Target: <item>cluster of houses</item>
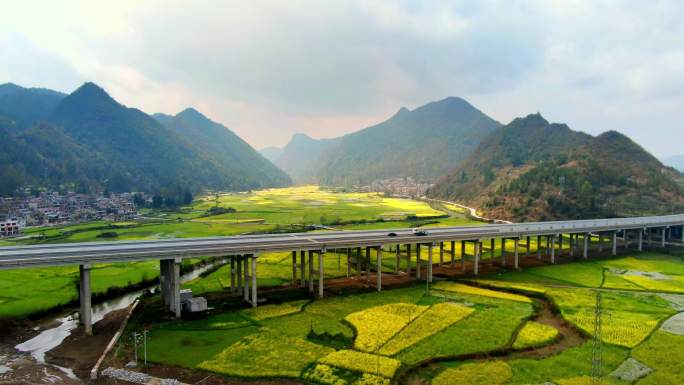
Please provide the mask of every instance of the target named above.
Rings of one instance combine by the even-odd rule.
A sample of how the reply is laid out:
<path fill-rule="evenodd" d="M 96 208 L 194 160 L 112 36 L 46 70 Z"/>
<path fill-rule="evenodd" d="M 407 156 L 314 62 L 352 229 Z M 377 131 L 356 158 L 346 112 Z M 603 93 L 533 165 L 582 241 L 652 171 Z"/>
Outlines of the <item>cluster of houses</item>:
<path fill-rule="evenodd" d="M 421 183 L 416 181 L 411 177 L 404 178 L 398 178 L 375 180 L 370 185 L 364 186 L 359 189 L 362 192 L 379 192 L 388 194 L 394 196 L 398 196 L 410 198 L 419 198 L 425 195 L 425 194 L 431 185 L 428 183 Z"/>
<path fill-rule="evenodd" d="M 137 218 L 138 212 L 134 199 L 134 193 L 111 194 L 107 196 L 99 195 L 72 193 L 62 194 L 55 192 L 41 192 L 36 196 L 30 195 L 18 197 L 0 197 L 0 236 L 6 237 L 19 235 L 24 227 L 85 222 L 95 220 L 124 221 Z"/>

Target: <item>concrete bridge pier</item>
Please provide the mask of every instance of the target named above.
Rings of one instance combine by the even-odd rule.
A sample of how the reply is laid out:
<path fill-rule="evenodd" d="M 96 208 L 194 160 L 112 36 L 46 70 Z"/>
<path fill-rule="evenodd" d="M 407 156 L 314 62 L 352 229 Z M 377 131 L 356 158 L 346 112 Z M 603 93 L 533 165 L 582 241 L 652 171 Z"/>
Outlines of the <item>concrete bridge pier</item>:
<path fill-rule="evenodd" d="M 550 236 L 551 240 L 550 254 L 550 258 L 551 264 L 555 264 L 556 243 L 556 241 L 557 235 L 553 234 L 555 235 Z"/>
<path fill-rule="evenodd" d="M 302 288 L 306 286 L 306 251 L 301 249 L 300 254 L 300 263 L 299 267 L 301 278 L 300 283 L 300 287 L 303 287 Z"/>
<path fill-rule="evenodd" d="M 314 251 L 309 249 L 308 254 L 308 263 L 309 267 L 308 269 L 309 273 L 308 280 L 308 285 L 309 291 L 310 293 L 314 293 Z"/>
<path fill-rule="evenodd" d="M 433 248 L 435 244 L 434 245 L 434 242 L 428 245 L 428 262 L 426 276 L 426 281 L 431 283 L 432 281 L 433 261 Z"/>
<path fill-rule="evenodd" d="M 406 268 L 406 272 L 407 276 L 410 276 L 411 272 L 411 244 L 407 244 L 406 247 L 406 264 L 407 264 Z"/>
<path fill-rule="evenodd" d="M 421 277 L 421 246 L 420 244 L 416 244 L 416 279 L 420 279 Z"/>
<path fill-rule="evenodd" d="M 531 243 L 531 238 L 530 236 L 526 236 L 526 257 L 529 257 L 530 255 L 531 248 L 530 241 Z"/>
<path fill-rule="evenodd" d="M 347 263 L 346 270 L 346 277 L 349 278 L 350 278 L 351 274 L 351 253 L 352 249 L 351 248 L 347 248 L 347 254 L 346 259 Z"/>
<path fill-rule="evenodd" d="M 357 279 L 360 280 L 361 278 L 361 271 L 362 267 L 361 262 L 361 249 L 362 248 L 358 247 L 356 249 L 356 259 L 357 275 Z"/>
<path fill-rule="evenodd" d="M 80 322 L 84 327 L 84 334 L 91 337 L 93 333 L 92 326 L 92 317 L 91 294 L 91 285 L 90 276 L 91 264 L 83 264 L 79 266 L 79 299 L 80 305 L 79 316 Z"/>
<path fill-rule="evenodd" d="M 482 242 L 481 240 L 477 240 L 474 244 L 474 264 L 473 269 L 474 275 L 478 275 L 479 271 L 479 264 L 482 246 Z"/>
<path fill-rule="evenodd" d="M 297 282 L 297 251 L 292 251 L 292 275 L 291 286 L 295 287 Z"/>
<path fill-rule="evenodd" d="M 326 251 L 327 250 L 323 249 L 318 252 L 318 294 L 319 298 L 323 298 L 324 296 L 324 259 Z"/>
<path fill-rule="evenodd" d="M 231 295 L 235 293 L 236 278 L 235 273 L 236 273 L 235 268 L 235 260 L 233 255 L 229 256 L 230 270 L 230 291 Z"/>
<path fill-rule="evenodd" d="M 465 271 L 466 251 L 466 242 L 468 241 L 462 240 L 461 243 L 461 268 L 464 273 Z"/>
<path fill-rule="evenodd" d="M 450 246 L 450 266 L 453 268 L 455 265 L 455 241 L 451 241 Z"/>
<path fill-rule="evenodd" d="M 539 234 L 537 237 L 537 245 L 536 243 L 537 249 L 537 257 L 540 261 L 542 259 L 541 250 L 541 240 L 542 238 Z"/>
<path fill-rule="evenodd" d="M 501 265 L 502 267 L 506 265 L 506 238 L 501 238 Z"/>
<path fill-rule="evenodd" d="M 439 266 L 441 267 L 444 263 L 444 242 L 440 242 L 439 245 Z"/>
<path fill-rule="evenodd" d="M 519 243 L 519 238 L 515 238 L 514 241 L 514 269 L 519 269 L 519 249 L 518 251 Z"/>
<path fill-rule="evenodd" d="M 245 256 L 242 256 L 243 270 L 243 280 L 244 284 L 243 291 L 243 297 L 244 301 L 249 302 L 249 298 L 250 280 L 249 267 L 250 269 L 249 259 L 247 255 L 243 255 Z"/>
<path fill-rule="evenodd" d="M 400 246 L 398 243 L 396 246 L 396 250 L 395 269 L 395 274 L 397 274 L 399 273 L 400 265 L 400 257 L 401 259 L 400 252 Z"/>
<path fill-rule="evenodd" d="M 613 231 L 612 234 L 612 254 L 613 256 L 617 255 L 617 231 Z"/>
<path fill-rule="evenodd" d="M 366 262 L 366 287 L 370 287 L 370 283 L 371 263 L 371 247 L 367 245 L 366 250 L 365 260 Z"/>
<path fill-rule="evenodd" d="M 381 291 L 382 289 L 382 246 L 377 247 L 376 260 L 376 283 L 377 291 Z M 321 281 L 321 287 L 322 285 L 322 279 Z M 321 298 L 322 296 L 322 290 L 321 292 Z"/>
<path fill-rule="evenodd" d="M 176 318 L 180 318 L 181 314 L 180 297 L 180 272 L 181 258 L 176 258 L 174 259 L 166 259 L 160 260 L 160 286 L 163 302 L 167 309 L 174 314 Z"/>
<path fill-rule="evenodd" d="M 639 229 L 638 232 L 638 251 L 643 251 L 643 229 Z"/>
<path fill-rule="evenodd" d="M 588 255 L 590 240 L 590 234 L 588 233 L 584 233 L 583 236 L 583 257 L 584 259 L 588 259 Z"/>
<path fill-rule="evenodd" d="M 666 245 L 666 228 L 664 227 L 662 228 L 661 229 L 661 247 L 663 247 L 663 249 Z"/>
<path fill-rule="evenodd" d="M 561 258 L 563 254 L 563 233 L 559 234 L 558 243 L 558 257 Z"/>

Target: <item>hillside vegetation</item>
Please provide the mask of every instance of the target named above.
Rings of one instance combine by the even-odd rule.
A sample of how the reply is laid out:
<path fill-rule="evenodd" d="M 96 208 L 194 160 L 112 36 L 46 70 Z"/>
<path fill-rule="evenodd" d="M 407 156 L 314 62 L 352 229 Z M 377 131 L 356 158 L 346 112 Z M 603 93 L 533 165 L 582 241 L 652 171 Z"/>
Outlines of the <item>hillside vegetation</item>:
<path fill-rule="evenodd" d="M 228 129 L 209 120 L 194 110 L 189 110 L 168 119 L 165 125 L 139 110 L 121 105 L 94 83 L 86 83 L 70 95 L 39 89 L 25 89 L 11 84 L 0 86 L 0 145 L 5 150 L 0 158 L 0 195 L 11 195 L 20 187 L 28 186 L 75 190 L 80 192 L 113 191 L 145 191 L 149 192 L 178 189 L 196 191 L 203 189 L 242 190 L 290 185 L 290 178 Z"/>
<path fill-rule="evenodd" d="M 342 137 L 339 145 L 322 157 L 318 177 L 322 184 L 341 185 L 366 184 L 377 179 L 397 177 L 412 177 L 420 181 L 428 181 L 433 180 L 445 174 L 475 149 L 485 136 L 501 125 L 464 100 L 456 97 L 451 97 L 440 101 L 429 103 L 412 111 L 403 108 L 385 122 Z"/>
<path fill-rule="evenodd" d="M 463 163 L 440 180 L 429 192 L 430 196 L 464 202 L 482 208 L 489 216 L 520 221 L 644 215 L 669 213 L 684 208 L 683 178 L 679 173 L 663 164 L 633 141 L 618 132 L 610 131 L 595 137 L 572 130 L 563 124 L 551 124 L 538 114 L 517 119 L 489 135 Z"/>

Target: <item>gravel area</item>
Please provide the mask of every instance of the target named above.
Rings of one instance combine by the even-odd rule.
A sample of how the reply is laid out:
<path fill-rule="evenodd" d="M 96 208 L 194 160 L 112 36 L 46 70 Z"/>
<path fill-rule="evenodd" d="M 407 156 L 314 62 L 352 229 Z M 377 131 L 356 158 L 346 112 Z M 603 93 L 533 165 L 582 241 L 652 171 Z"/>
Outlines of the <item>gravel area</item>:
<path fill-rule="evenodd" d="M 633 358 L 628 358 L 614 371 L 611 374 L 611 376 L 619 379 L 625 381 L 632 382 L 644 377 L 652 372 L 653 370 L 647 366 L 641 363 Z"/>
<path fill-rule="evenodd" d="M 684 313 L 679 313 L 666 320 L 662 325 L 661 329 L 667 332 L 678 335 L 684 335 Z"/>
<path fill-rule="evenodd" d="M 142 384 L 144 385 L 149 383 L 152 377 L 146 374 L 138 372 L 128 370 L 124 369 L 120 369 L 109 367 L 104 370 L 101 373 L 102 376 L 108 377 L 129 382 L 136 384 Z"/>
<path fill-rule="evenodd" d="M 684 311 L 684 295 L 673 294 L 659 293 L 658 295 L 662 298 L 669 302 L 673 308 L 677 311 Z"/>

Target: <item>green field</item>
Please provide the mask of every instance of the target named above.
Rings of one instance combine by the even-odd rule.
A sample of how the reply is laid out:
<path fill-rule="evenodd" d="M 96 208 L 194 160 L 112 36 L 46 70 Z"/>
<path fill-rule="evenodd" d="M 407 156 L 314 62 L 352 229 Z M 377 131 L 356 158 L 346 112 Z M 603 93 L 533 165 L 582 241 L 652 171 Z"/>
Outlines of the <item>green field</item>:
<path fill-rule="evenodd" d="M 171 238 L 234 235 L 258 232 L 305 231 L 305 226 L 324 225 L 330 228 L 346 230 L 378 228 L 405 228 L 423 225 L 438 226 L 478 224 L 459 213 L 448 214 L 423 202 L 385 197 L 376 193 L 355 193 L 333 192 L 313 186 L 304 186 L 242 193 L 223 194 L 201 197 L 190 205 L 173 212 L 145 210 L 144 215 L 146 219 L 135 222 L 106 223 L 101 221 L 83 224 L 28 229 L 23 238 L 0 241 L 7 245 Z M 0 271 L 0 318 L 24 317 L 70 303 L 77 299 L 76 282 L 79 270 L 74 266 L 65 267 Z M 95 294 L 102 294 L 113 288 L 121 288 L 157 278 L 160 270 L 157 262 L 138 262 L 140 263 L 96 265 L 92 274 L 93 290 Z M 283 253 L 263 254 L 258 260 L 259 286 L 276 286 L 290 281 L 291 274 L 289 254 Z M 187 284 L 197 292 L 219 291 L 226 286 L 227 266 L 205 278 Z M 329 254 L 325 268 L 327 277 L 341 276 L 346 273 L 345 258 L 341 257 L 342 265 L 338 268 L 337 258 Z M 231 207 L 236 212 L 211 215 Z M 102 233 L 116 233 L 115 237 L 101 238 Z M 394 271 L 388 260 L 385 267 L 389 271 Z"/>
<path fill-rule="evenodd" d="M 316 384 L 390 384 L 399 381 L 399 373 L 408 373 L 411 379 L 433 384 L 591 384 L 593 323 L 596 289 L 602 289 L 603 317 L 602 339 L 603 384 L 680 384 L 684 378 L 684 337 L 661 328 L 664 322 L 684 309 L 684 296 L 642 287 L 626 290 L 609 287 L 601 277 L 606 273 L 622 275 L 632 272 L 659 272 L 656 281 L 676 281 L 684 271 L 684 263 L 680 257 L 653 253 L 643 253 L 614 259 L 542 267 L 481 277 L 478 287 L 465 282 L 438 281 L 427 291 L 421 282 L 406 288 L 269 304 L 252 309 L 217 312 L 204 319 L 145 324 L 152 329 L 148 346 L 148 358 L 155 363 L 176 365 L 237 378 L 290 378 Z M 540 349 L 563 340 L 553 326 L 532 321 L 539 296 L 545 297 L 558 308 L 562 317 L 586 337 L 584 342 L 540 357 L 517 356 L 516 351 Z M 641 379 L 625 380 L 612 375 L 630 357 L 653 371 Z M 203 286 L 206 291 L 221 290 L 221 286 Z M 438 359 L 436 365 L 424 367 L 420 364 Z M 333 271 L 337 261 L 331 260 Z"/>

